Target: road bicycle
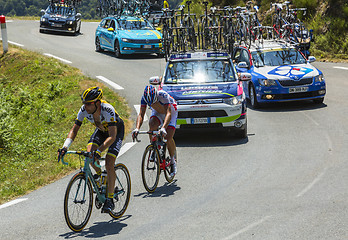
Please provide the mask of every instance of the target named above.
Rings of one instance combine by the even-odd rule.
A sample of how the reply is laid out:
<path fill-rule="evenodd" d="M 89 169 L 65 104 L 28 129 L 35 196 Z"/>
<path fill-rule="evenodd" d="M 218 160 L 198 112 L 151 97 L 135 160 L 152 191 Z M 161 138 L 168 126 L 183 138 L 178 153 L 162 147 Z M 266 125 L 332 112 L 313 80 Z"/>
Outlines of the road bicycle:
<path fill-rule="evenodd" d="M 166 157 L 166 141 L 161 135 L 159 131 L 139 131 L 139 134 L 147 134 L 151 135 L 151 142 L 145 149 L 143 154 L 141 168 L 142 178 L 143 184 L 147 192 L 151 193 L 155 191 L 157 187 L 159 181 L 159 177 L 162 170 L 164 173 L 165 178 L 169 183 L 174 180 L 174 176 L 171 175 L 171 161 L 170 156 Z M 141 141 L 136 138 L 134 139 L 138 142 Z M 177 157 L 175 152 L 175 159 L 177 162 Z"/>
<path fill-rule="evenodd" d="M 95 206 L 98 210 L 101 208 L 106 199 L 107 192 L 106 171 L 102 173 L 101 179 L 101 183 L 98 183 L 93 176 L 90 168 L 90 164 L 94 164 L 99 167 L 101 167 L 98 163 L 93 161 L 92 154 L 91 152 L 81 151 L 67 151 L 66 154 L 75 154 L 80 156 L 80 163 L 81 165 L 84 157 L 84 167 L 80 166 L 80 171 L 73 176 L 67 186 L 64 199 L 64 214 L 66 222 L 69 228 L 75 232 L 81 232 L 88 222 L 91 215 L 93 204 L 93 192 L 96 192 L 95 202 Z M 131 181 L 129 172 L 126 166 L 122 163 L 118 163 L 114 167 L 116 175 L 114 194 L 114 199 L 115 207 L 113 211 L 109 212 L 110 216 L 116 219 L 120 218 L 125 212 L 129 203 L 131 190 Z M 63 164 L 68 165 L 68 163 L 64 161 L 64 156 L 60 156 L 57 161 L 61 160 Z M 101 158 L 100 161 L 105 161 L 105 158 Z"/>

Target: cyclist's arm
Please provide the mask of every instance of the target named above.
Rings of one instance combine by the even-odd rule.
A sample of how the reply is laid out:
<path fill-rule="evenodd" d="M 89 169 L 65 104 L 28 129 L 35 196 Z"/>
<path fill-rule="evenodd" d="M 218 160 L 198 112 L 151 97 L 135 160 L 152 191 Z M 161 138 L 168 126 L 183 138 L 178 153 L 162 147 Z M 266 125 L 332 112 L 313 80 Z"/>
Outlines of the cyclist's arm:
<path fill-rule="evenodd" d="M 80 126 L 75 123 L 69 133 L 67 138 L 69 138 L 73 140 L 74 140 L 80 128 Z"/>
<path fill-rule="evenodd" d="M 163 106 L 166 108 L 166 115 L 164 120 L 163 127 L 164 128 L 166 129 L 168 126 L 170 122 L 172 117 L 171 112 L 171 104 L 167 104 Z"/>
<path fill-rule="evenodd" d="M 138 128 L 139 130 L 142 125 L 146 110 L 146 105 L 141 105 L 139 114 L 137 118 L 136 126 L 137 130 Z"/>
<path fill-rule="evenodd" d="M 98 149 L 102 152 L 108 148 L 115 142 L 117 133 L 117 127 L 115 126 L 108 126 L 108 131 L 109 135 L 103 143 L 103 144 L 100 145 Z"/>

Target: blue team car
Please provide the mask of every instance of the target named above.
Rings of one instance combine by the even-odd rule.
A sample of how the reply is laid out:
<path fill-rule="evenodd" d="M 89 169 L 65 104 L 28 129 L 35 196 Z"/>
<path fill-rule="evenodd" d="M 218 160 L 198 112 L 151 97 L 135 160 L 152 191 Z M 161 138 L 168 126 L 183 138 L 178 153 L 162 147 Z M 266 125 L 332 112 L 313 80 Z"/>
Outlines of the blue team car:
<path fill-rule="evenodd" d="M 172 55 L 167 63 L 165 71 L 161 81 L 159 77 L 154 77 L 150 79 L 150 84 L 160 84 L 159 88 L 164 90 L 170 94 L 177 102 L 178 113 L 176 129 L 181 130 L 203 129 L 224 129 L 242 138 L 247 137 L 247 110 L 245 96 L 242 85 L 242 81 L 248 81 L 252 77 L 247 73 L 243 73 L 238 76 L 233 63 L 229 55 L 224 52 L 192 52 L 194 53 L 176 54 Z"/>
<path fill-rule="evenodd" d="M 146 20 L 141 18 L 130 16 L 111 16 L 103 19 L 98 26 L 95 33 L 95 41 L 96 51 L 100 52 L 106 50 L 114 52 L 116 57 L 120 57 L 124 54 L 145 53 L 155 53 L 163 57 L 162 40 L 162 34 L 158 31 Z"/>
<path fill-rule="evenodd" d="M 261 103 L 279 102 L 305 100 L 311 100 L 318 104 L 323 103 L 326 92 L 326 83 L 322 72 L 309 63 L 316 61 L 313 56 L 309 56 L 308 60 L 294 47 L 286 43 L 273 40 L 267 41 L 265 40 L 263 44 L 257 45 L 253 45 L 249 48 L 242 46 L 236 47 L 233 54 L 233 59 L 237 66 L 236 68 L 239 73 L 250 73 L 252 77 L 251 81 L 243 82 L 243 86 L 245 90 L 246 96 L 250 101 L 251 106 L 255 108 L 259 107 Z"/>

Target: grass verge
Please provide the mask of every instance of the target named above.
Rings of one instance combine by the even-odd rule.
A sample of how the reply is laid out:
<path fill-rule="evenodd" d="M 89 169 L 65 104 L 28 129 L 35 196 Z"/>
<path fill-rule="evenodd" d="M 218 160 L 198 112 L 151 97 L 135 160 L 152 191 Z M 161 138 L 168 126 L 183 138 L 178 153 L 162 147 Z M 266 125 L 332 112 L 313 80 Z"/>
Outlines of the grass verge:
<path fill-rule="evenodd" d="M 40 54 L 10 45 L 8 53 L 3 54 L 1 41 L 0 44 L 0 168 L 0 204 L 36 189 L 58 179 L 74 170 L 80 166 L 78 158 L 69 157 L 69 167 L 57 163 L 57 149 L 61 147 L 67 135 L 73 124 L 81 104 L 80 95 L 83 90 L 91 86 L 103 87 L 104 99 L 113 105 L 119 114 L 125 121 L 127 134 L 132 124 L 128 119 L 130 115 L 130 110 L 125 100 L 96 80 L 85 76 L 77 69 L 51 58 L 45 57 Z M 86 149 L 86 144 L 95 127 L 85 121 L 70 149 Z"/>

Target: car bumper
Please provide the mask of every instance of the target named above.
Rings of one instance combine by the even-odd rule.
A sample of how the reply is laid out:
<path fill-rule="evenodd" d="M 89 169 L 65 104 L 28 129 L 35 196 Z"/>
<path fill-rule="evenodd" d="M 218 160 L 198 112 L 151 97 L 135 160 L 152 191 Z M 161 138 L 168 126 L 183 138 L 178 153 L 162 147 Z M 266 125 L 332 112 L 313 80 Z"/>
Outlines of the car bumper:
<path fill-rule="evenodd" d="M 262 103 L 271 102 L 284 102 L 289 101 L 310 100 L 320 98 L 324 98 L 326 93 L 326 89 L 325 82 L 321 82 L 311 85 L 298 86 L 282 87 L 264 87 L 260 86 L 256 87 L 256 94 L 258 102 Z"/>
<path fill-rule="evenodd" d="M 235 127 L 241 129 L 245 128 L 246 120 L 246 105 L 245 103 L 237 105 L 231 105 L 220 103 L 222 104 L 218 104 L 200 105 L 184 105 L 186 106 L 179 105 L 178 108 L 177 129 L 193 128 L 212 128 Z"/>
<path fill-rule="evenodd" d="M 68 32 L 72 33 L 76 31 L 76 23 L 71 25 L 63 24 L 56 24 L 48 23 L 42 24 L 41 22 L 40 26 L 40 30 L 51 31 L 64 32 Z"/>
<path fill-rule="evenodd" d="M 123 42 L 120 46 L 120 50 L 121 54 L 125 54 L 144 53 L 159 53 L 161 54 L 165 52 L 163 52 L 162 43 L 150 44 L 141 44 L 129 43 L 125 43 Z"/>

